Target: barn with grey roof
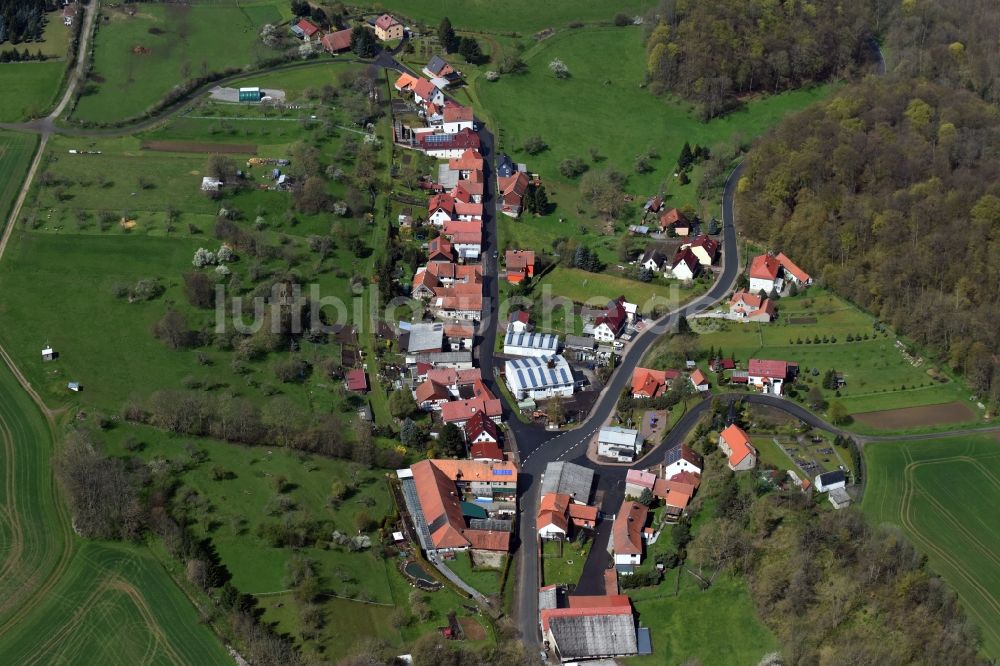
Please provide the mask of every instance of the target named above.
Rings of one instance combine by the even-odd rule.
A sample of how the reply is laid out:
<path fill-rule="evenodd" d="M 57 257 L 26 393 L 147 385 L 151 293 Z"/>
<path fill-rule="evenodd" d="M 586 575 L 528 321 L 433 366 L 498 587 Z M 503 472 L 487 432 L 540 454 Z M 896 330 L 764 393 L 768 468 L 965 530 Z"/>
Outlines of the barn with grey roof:
<path fill-rule="evenodd" d="M 543 477 L 540 495 L 555 494 L 562 494 L 569 495 L 576 503 L 588 504 L 595 476 L 594 470 L 573 463 L 558 461 L 547 464 Z"/>

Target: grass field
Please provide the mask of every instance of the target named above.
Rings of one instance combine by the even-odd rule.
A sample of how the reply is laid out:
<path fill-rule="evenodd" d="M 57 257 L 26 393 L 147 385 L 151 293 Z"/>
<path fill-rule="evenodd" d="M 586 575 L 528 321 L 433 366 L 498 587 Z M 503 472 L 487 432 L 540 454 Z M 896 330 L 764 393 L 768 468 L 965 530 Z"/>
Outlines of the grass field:
<path fill-rule="evenodd" d="M 15 381 L 6 366 L 0 365 L 0 471 L 5 481 L 0 487 L 0 535 L 5 546 L 0 557 L 0 651 L 6 663 L 72 663 L 82 656 L 107 663 L 190 663 L 225 664 L 228 658 L 220 643 L 198 619 L 194 608 L 144 547 L 81 541 L 73 533 L 49 464 L 53 452 L 52 434 L 42 415 Z"/>
<path fill-rule="evenodd" d="M 783 298 L 778 302 L 780 319 L 770 324 L 743 323 L 704 319 L 691 319 L 694 329 L 700 333 L 700 346 L 704 349 L 715 348 L 745 364 L 750 357 L 778 359 L 799 362 L 801 381 L 818 386 L 825 370 L 833 368 L 844 375 L 847 385 L 840 389 L 838 397 L 833 391 L 823 390 L 827 399 L 839 399 L 851 413 L 961 401 L 968 403 L 968 393 L 961 384 L 927 362 L 915 367 L 905 358 L 895 344 L 896 338 L 890 330 L 887 335 L 873 331 L 873 318 L 830 293 L 813 287 L 806 294 Z M 826 335 L 831 341 L 805 344 L 805 340 L 813 340 Z M 863 337 L 860 341 L 846 342 L 847 335 Z M 980 411 L 970 404 L 974 421 Z M 938 374 L 946 379 L 943 384 L 933 378 Z M 788 323 L 797 320 L 814 320 L 810 323 Z M 812 368 L 817 368 L 820 374 L 812 375 Z"/>
<path fill-rule="evenodd" d="M 996 508 L 1000 501 L 1000 441 L 983 435 L 928 441 L 870 444 L 865 449 L 868 478 L 863 510 L 871 522 L 898 524 L 927 556 L 933 569 L 941 575 L 958 594 L 968 615 L 980 628 L 984 650 L 990 657 L 1000 656 L 1000 537 L 996 530 Z"/>
<path fill-rule="evenodd" d="M 0 99 L 0 122 L 15 122 L 44 115 L 52 105 L 62 79 L 65 63 L 61 61 L 10 63 L 0 66 L 0 83 L 5 93 Z"/>
<path fill-rule="evenodd" d="M 455 559 L 448 561 L 447 566 L 466 583 L 481 593 L 487 596 L 497 596 L 500 591 L 500 585 L 501 571 L 474 567 L 471 561 L 471 557 L 466 553 L 457 553 Z"/>
<path fill-rule="evenodd" d="M 562 555 L 559 556 L 561 545 L 557 542 L 543 541 L 542 578 L 543 585 L 561 584 L 574 586 L 578 584 L 583 572 L 590 549 L 590 542 L 581 549 L 576 542 L 567 542 L 562 545 Z"/>
<path fill-rule="evenodd" d="M 580 269 L 557 267 L 547 274 L 534 288 L 532 296 L 536 298 L 548 294 L 554 297 L 564 297 L 578 303 L 585 303 L 592 307 L 600 308 L 606 306 L 607 302 L 621 295 L 625 296 L 627 301 L 638 304 L 640 312 L 647 313 L 655 309 L 662 313 L 677 306 L 697 293 L 695 289 L 683 287 L 678 283 L 655 282 L 645 283 L 623 277 L 619 277 L 605 273 L 591 273 Z"/>
<path fill-rule="evenodd" d="M 693 577 L 682 573 L 679 594 L 672 596 L 676 581 L 676 571 L 657 588 L 658 598 L 638 600 L 635 604 L 641 626 L 651 627 L 653 655 L 629 659 L 630 664 L 644 665 L 663 664 L 699 663 L 716 666 L 744 666 L 757 663 L 763 655 L 778 648 L 777 641 L 758 619 L 744 582 L 738 579 L 720 576 L 708 591 L 700 591 Z"/>
<path fill-rule="evenodd" d="M 38 139 L 33 135 L 9 132 L 0 132 L 0 184 L 0 229 L 5 226 L 11 210 L 23 183 L 37 147 Z"/>
<path fill-rule="evenodd" d="M 388 1 L 360 0 L 356 5 L 365 7 L 371 6 L 373 11 L 395 11 L 406 17 L 426 23 L 430 27 L 436 28 L 443 17 L 448 16 L 456 28 L 488 32 L 518 32 L 526 35 L 549 27 L 562 27 L 572 21 L 599 21 L 610 22 L 619 11 L 631 16 L 642 14 L 656 4 L 650 0 L 622 0 L 611 5 L 601 0 L 554 0 L 543 3 L 534 3 L 527 0 L 516 0 L 504 6 L 501 12 L 491 0 L 436 0 L 429 2 L 422 0 L 392 0 Z"/>
<path fill-rule="evenodd" d="M 594 169 L 616 168 L 629 176 L 627 191 L 640 195 L 653 195 L 669 176 L 668 204 L 697 203 L 693 184 L 678 190 L 671 174 L 684 141 L 705 146 L 731 146 L 734 138 L 747 141 L 773 125 L 786 114 L 799 110 L 826 96 L 830 89 L 822 87 L 765 98 L 751 102 L 746 109 L 705 124 L 696 118 L 685 103 L 653 96 L 643 86 L 646 60 L 641 28 L 600 28 L 563 31 L 524 52 L 528 73 L 503 77 L 495 83 L 477 77 L 474 93 L 482 105 L 476 110 L 492 123 L 501 147 L 549 183 L 569 185 L 575 191 L 577 180 L 568 180 L 558 173 L 559 161 L 572 156 L 583 158 Z M 634 158 L 654 148 L 661 157 L 652 161 L 655 170 L 648 174 L 634 173 Z M 532 157 L 520 150 L 525 138 L 540 135 L 550 148 Z M 548 63 L 557 57 L 570 69 L 571 77 L 557 80 L 549 71 Z M 589 157 L 589 149 L 594 146 L 605 159 L 597 164 Z"/>
<path fill-rule="evenodd" d="M 232 67 L 242 67 L 274 54 L 259 42 L 258 35 L 262 24 L 279 22 L 290 11 L 287 3 L 259 3 L 244 9 L 234 4 L 204 5 L 165 5 L 143 4 L 130 16 L 124 7 L 102 8 L 94 43 L 94 63 L 90 81 L 73 113 L 73 118 L 88 121 L 108 122 L 138 116 L 158 101 L 175 86 L 191 78 Z"/>

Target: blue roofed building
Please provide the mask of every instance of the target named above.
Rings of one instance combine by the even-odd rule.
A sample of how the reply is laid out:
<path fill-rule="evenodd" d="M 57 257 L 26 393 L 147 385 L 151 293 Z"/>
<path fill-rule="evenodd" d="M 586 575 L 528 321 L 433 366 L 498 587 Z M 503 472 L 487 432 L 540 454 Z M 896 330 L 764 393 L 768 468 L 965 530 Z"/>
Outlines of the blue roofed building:
<path fill-rule="evenodd" d="M 551 356 L 558 353 L 559 340 L 557 336 L 552 334 L 525 332 L 516 332 L 512 327 L 508 327 L 504 340 L 503 354 L 514 356 L 531 357 Z"/>
<path fill-rule="evenodd" d="M 572 371 L 567 361 L 562 356 L 552 355 L 505 361 L 505 378 L 508 386 L 515 399 L 522 400 L 526 398 L 543 399 L 559 396 L 568 397 L 574 395 L 575 383 Z"/>

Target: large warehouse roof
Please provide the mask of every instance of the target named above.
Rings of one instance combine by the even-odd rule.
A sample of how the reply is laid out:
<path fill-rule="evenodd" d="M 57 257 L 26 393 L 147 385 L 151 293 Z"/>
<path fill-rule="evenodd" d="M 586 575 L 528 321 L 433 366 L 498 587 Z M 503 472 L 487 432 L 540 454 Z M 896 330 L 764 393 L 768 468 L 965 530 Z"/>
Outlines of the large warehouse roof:
<path fill-rule="evenodd" d="M 505 365 L 505 373 L 512 390 L 538 390 L 554 386 L 573 385 L 573 375 L 568 363 L 561 355 L 534 357 L 515 360 L 508 360 Z"/>

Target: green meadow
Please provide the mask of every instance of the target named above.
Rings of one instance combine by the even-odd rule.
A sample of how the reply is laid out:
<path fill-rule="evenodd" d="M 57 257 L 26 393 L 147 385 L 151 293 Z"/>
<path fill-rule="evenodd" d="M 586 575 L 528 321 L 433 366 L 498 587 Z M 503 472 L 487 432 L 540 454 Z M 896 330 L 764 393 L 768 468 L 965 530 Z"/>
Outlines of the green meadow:
<path fill-rule="evenodd" d="M 629 16 L 642 15 L 656 4 L 650 0 L 621 0 L 611 5 L 601 0 L 555 0 L 539 3 L 528 0 L 514 0 L 499 6 L 490 0 L 391 0 L 387 1 L 361 0 L 355 4 L 372 10 L 397 12 L 403 17 L 411 18 L 436 28 L 443 17 L 448 16 L 456 28 L 480 31 L 488 33 L 509 32 L 528 34 L 548 28 L 563 27 L 573 21 L 610 22 L 619 11 Z"/>
<path fill-rule="evenodd" d="M 16 122 L 45 115 L 52 105 L 58 92 L 65 65 L 64 61 L 54 61 L 11 63 L 0 65 L 0 84 L 5 92 L 0 98 L 0 122 Z"/>
<path fill-rule="evenodd" d="M 275 54 L 259 42 L 258 35 L 263 24 L 280 22 L 290 14 L 288 3 L 256 3 L 243 9 L 236 4 L 190 5 L 149 4 L 102 7 L 94 42 L 94 61 L 89 80 L 71 117 L 78 121 L 111 122 L 141 115 L 161 99 L 176 85 L 190 79 L 229 68 L 250 65 Z"/>
<path fill-rule="evenodd" d="M 870 521 L 877 524 L 888 523 L 899 526 L 928 558 L 931 565 L 958 594 L 966 612 L 979 628 L 985 653 L 995 659 L 1000 653 L 1000 538 L 996 530 L 996 507 L 1000 502 L 1000 440 L 984 436 L 964 436 L 936 440 L 869 444 L 864 449 L 868 478 L 863 509 Z"/>
<path fill-rule="evenodd" d="M 0 217 L 3 221 L 0 225 L 0 229 L 5 225 L 31 163 L 39 141 L 35 135 L 10 132 L 0 132 Z"/>

